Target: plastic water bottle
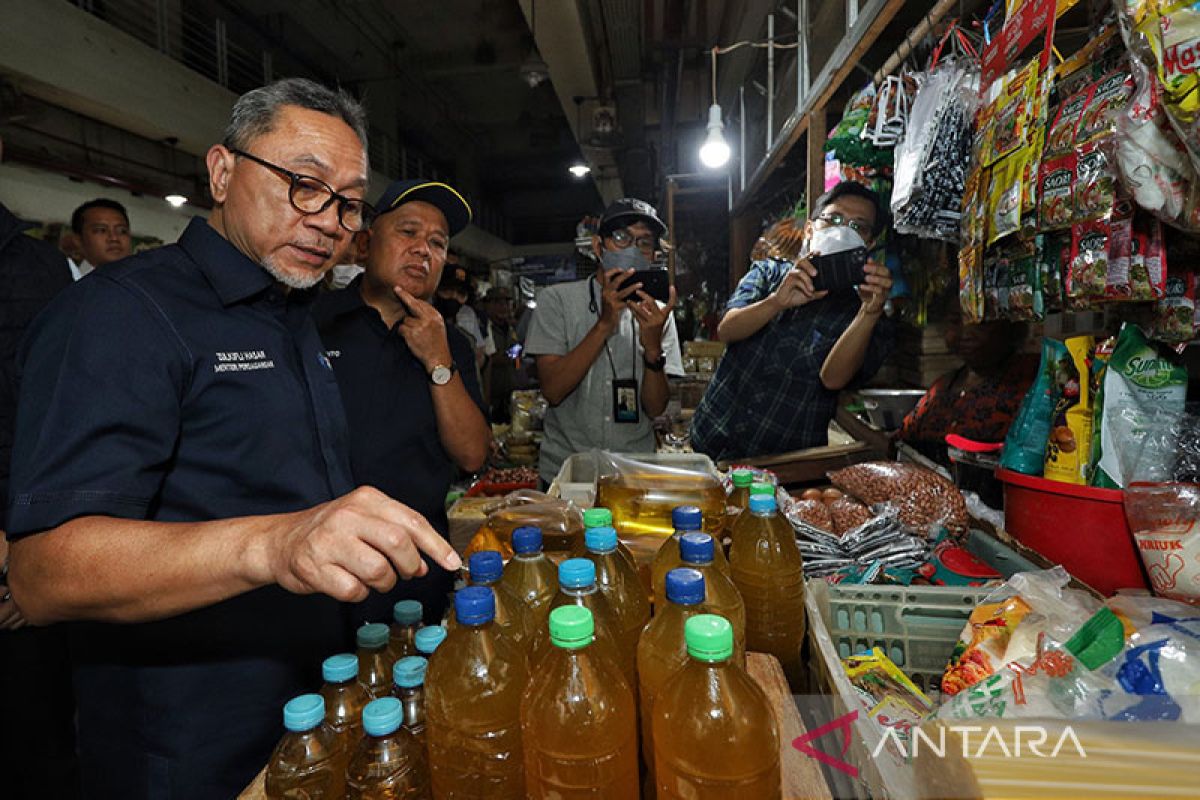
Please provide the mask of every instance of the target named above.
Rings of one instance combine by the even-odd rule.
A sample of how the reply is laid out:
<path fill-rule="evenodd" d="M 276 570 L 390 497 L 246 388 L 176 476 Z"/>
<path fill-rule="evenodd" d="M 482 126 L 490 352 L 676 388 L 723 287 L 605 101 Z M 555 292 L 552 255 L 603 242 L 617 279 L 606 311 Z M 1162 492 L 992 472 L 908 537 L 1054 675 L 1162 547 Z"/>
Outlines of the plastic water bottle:
<path fill-rule="evenodd" d="M 630 687 L 636 686 L 636 672 L 635 653 L 632 658 L 623 651 L 619 643 L 619 627 L 616 616 L 603 593 L 598 588 L 594 563 L 587 559 L 578 558 L 565 560 L 559 567 L 559 579 L 560 589 L 552 603 L 552 609 L 572 605 L 588 608 L 593 614 L 597 652 L 616 664 Z M 534 671 L 540 669 L 541 662 L 552 650 L 548 628 L 546 632 L 536 637 L 531 662 Z"/>
<path fill-rule="evenodd" d="M 414 638 L 414 642 L 419 655 L 428 660 L 436 650 L 447 638 L 447 630 L 441 625 L 423 627 L 418 630 Z"/>
<path fill-rule="evenodd" d="M 654 763 L 653 734 L 652 726 L 654 701 L 668 680 L 687 663 L 687 653 L 684 628 L 687 620 L 704 612 L 706 590 L 705 577 L 695 569 L 677 568 L 668 573 L 666 584 L 666 602 L 647 627 L 640 640 L 638 650 L 639 697 L 642 727 L 642 749 L 645 762 L 652 772 Z"/>
<path fill-rule="evenodd" d="M 565 606 L 553 609 L 548 620 L 553 651 L 532 678 L 520 704 L 528 797 L 540 800 L 571 798 L 624 800 L 638 797 L 637 723 L 633 694 L 618 670 L 608 659 L 596 656 L 594 645 L 594 620 L 588 608 Z"/>
<path fill-rule="evenodd" d="M 389 627 L 382 623 L 369 623 L 360 627 L 356 633 L 358 663 L 359 667 L 358 680 L 366 689 L 372 700 L 389 695 L 391 685 L 391 661 L 388 649 L 389 639 Z"/>
<path fill-rule="evenodd" d="M 283 715 L 286 732 L 275 748 L 268 763 L 265 781 L 266 796 L 272 800 L 302 797 L 312 800 L 337 800 L 345 795 L 345 781 L 343 751 L 339 746 L 337 734 L 324 722 L 325 704 L 320 694 L 305 694 L 292 699 L 284 706 Z"/>
<path fill-rule="evenodd" d="M 741 517 L 730 555 L 733 580 L 745 603 L 746 617 L 746 648 L 751 651 L 768 653 L 778 658 L 793 685 L 798 685 L 803 678 L 800 662 L 800 651 L 805 633 L 805 590 L 801 557 L 791 525 L 777 511 L 774 494 L 751 496 L 749 513 Z"/>
<path fill-rule="evenodd" d="M 551 603 L 558 588 L 556 565 L 544 555 L 542 532 L 538 527 L 524 526 L 514 530 L 512 536 L 514 555 L 505 567 L 501 582 L 520 602 L 526 630 L 531 637 L 545 627 Z"/>
<path fill-rule="evenodd" d="M 417 655 L 414 640 L 415 634 L 421 625 L 423 614 L 423 607 L 420 601 L 412 599 L 398 601 L 393 608 L 393 621 L 390 631 L 389 649 L 391 662 L 394 663 L 404 657 Z"/>
<path fill-rule="evenodd" d="M 652 591 L 656 606 L 665 595 L 665 580 L 668 571 L 683 565 L 679 547 L 680 538 L 687 532 L 700 532 L 703 524 L 703 516 L 700 508 L 693 506 L 681 506 L 674 509 L 672 513 L 673 535 L 665 540 L 656 554 L 652 568 Z M 729 567 L 723 551 L 717 551 L 714 556 L 716 567 L 728 575 Z"/>
<path fill-rule="evenodd" d="M 420 742 L 423 749 L 426 745 L 425 738 L 426 715 L 424 686 L 428 662 L 424 657 L 412 656 L 400 660 L 393 668 L 393 696 L 402 702 L 404 714 L 403 726 Z"/>
<path fill-rule="evenodd" d="M 490 587 L 472 586 L 460 590 L 455 597 L 455 611 L 458 623 L 430 660 L 426 676 L 426 730 L 434 797 L 440 800 L 523 800 L 525 793 L 524 768 L 520 727 L 520 702 L 529 677 L 524 654 L 511 639 L 501 634 L 494 622 L 495 608 L 494 595 Z"/>
<path fill-rule="evenodd" d="M 745 606 L 739 591 L 728 576 L 715 567 L 714 556 L 716 544 L 710 535 L 703 533 L 687 533 L 680 538 L 680 551 L 683 565 L 699 571 L 705 577 L 706 597 L 703 608 L 706 612 L 725 617 L 732 625 L 734 630 L 735 658 L 741 666 L 745 667 L 745 655 L 746 617 Z"/>
<path fill-rule="evenodd" d="M 371 699 L 365 687 L 358 682 L 358 659 L 352 654 L 338 654 L 328 658 L 321 664 L 324 683 L 320 691 L 325 703 L 326 722 L 338 738 L 339 746 L 346 754 L 347 759 L 362 736 L 361 722 L 363 709 Z"/>
<path fill-rule="evenodd" d="M 765 694 L 733 658 L 733 630 L 727 619 L 702 613 L 687 620 L 685 630 L 689 659 L 686 665 L 668 681 L 654 702 L 653 729 L 655 756 L 655 777 L 658 800 L 725 800 L 730 797 L 775 800 L 781 797 L 780 753 L 776 723 Z"/>
<path fill-rule="evenodd" d="M 351 758 L 346 772 L 347 800 L 423 800 L 430 797 L 429 773 L 424 752 L 418 743 L 402 725 L 403 713 L 400 701 L 392 697 L 371 701 L 363 711 L 362 720 L 365 737 Z"/>
<path fill-rule="evenodd" d="M 636 663 L 636 652 L 641 633 L 650 618 L 650 606 L 637 573 L 617 552 L 618 537 L 615 530 L 610 527 L 590 528 L 584 533 L 589 559 L 595 565 L 597 586 L 608 601 L 617 621 L 616 637 L 618 646 L 622 653 L 622 658 Z"/>

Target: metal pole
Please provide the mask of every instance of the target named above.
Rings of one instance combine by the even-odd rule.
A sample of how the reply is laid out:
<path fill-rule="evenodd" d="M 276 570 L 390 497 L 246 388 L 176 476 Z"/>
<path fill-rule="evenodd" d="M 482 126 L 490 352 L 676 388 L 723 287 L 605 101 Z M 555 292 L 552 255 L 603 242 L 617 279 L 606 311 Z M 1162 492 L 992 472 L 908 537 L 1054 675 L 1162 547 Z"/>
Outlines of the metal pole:
<path fill-rule="evenodd" d="M 847 22 L 846 27 L 848 31 L 853 28 L 857 21 L 859 11 L 858 4 L 858 0 L 847 0 Z"/>
<path fill-rule="evenodd" d="M 746 148 L 746 121 L 745 88 L 744 84 L 739 87 L 739 97 L 740 107 L 739 114 L 740 136 L 739 158 L 740 184 L 739 193 L 745 190 L 746 174 L 746 164 L 748 156 Z"/>
<path fill-rule="evenodd" d="M 809 37 L 810 33 L 809 20 L 809 0 L 797 0 L 797 27 L 798 31 L 797 64 L 797 113 L 803 108 L 803 103 L 806 98 L 810 83 L 809 58 Z"/>
<path fill-rule="evenodd" d="M 768 15 L 767 20 L 768 25 L 767 32 L 768 43 L 767 52 L 767 103 L 766 126 L 766 151 L 771 151 L 773 144 L 773 107 L 775 90 L 774 85 L 774 48 L 773 44 L 774 34 L 774 13 Z"/>
<path fill-rule="evenodd" d="M 221 86 L 228 86 L 228 70 L 226 26 L 223 20 L 216 19 L 214 25 L 216 67 L 218 82 Z"/>

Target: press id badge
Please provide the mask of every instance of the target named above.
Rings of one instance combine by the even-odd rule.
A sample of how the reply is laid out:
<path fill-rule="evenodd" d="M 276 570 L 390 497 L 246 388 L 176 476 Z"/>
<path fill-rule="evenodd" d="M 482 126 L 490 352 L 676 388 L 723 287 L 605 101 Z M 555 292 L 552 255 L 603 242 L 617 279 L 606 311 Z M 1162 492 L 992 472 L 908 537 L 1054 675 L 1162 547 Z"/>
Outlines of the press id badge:
<path fill-rule="evenodd" d="M 638 394 L 638 384 L 636 380 L 612 380 L 613 400 L 613 420 L 618 423 L 636 424 L 640 418 Z"/>

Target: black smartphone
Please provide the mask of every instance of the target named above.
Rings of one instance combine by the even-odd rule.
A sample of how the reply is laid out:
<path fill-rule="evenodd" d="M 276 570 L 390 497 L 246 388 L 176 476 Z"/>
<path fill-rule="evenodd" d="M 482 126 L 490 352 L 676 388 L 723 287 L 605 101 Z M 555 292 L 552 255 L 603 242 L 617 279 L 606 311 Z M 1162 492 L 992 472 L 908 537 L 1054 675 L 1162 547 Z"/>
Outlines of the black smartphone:
<path fill-rule="evenodd" d="M 651 297 L 665 304 L 669 302 L 669 271 L 664 268 L 651 268 L 642 270 L 637 270 L 621 285 L 643 283 L 642 290 Z"/>
<path fill-rule="evenodd" d="M 813 279 L 814 291 L 833 291 L 851 288 L 860 285 L 865 282 L 864 268 L 868 259 L 868 250 L 864 246 L 828 255 L 818 255 L 808 258 L 818 273 Z"/>

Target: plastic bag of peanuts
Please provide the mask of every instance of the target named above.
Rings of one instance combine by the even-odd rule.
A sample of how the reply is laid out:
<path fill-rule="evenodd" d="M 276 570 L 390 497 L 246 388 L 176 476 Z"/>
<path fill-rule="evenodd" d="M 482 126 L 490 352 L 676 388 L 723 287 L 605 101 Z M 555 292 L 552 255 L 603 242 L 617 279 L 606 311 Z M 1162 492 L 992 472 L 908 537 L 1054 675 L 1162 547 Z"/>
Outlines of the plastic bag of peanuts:
<path fill-rule="evenodd" d="M 868 505 L 889 503 L 897 509 L 900 521 L 913 533 L 928 537 L 938 524 L 944 526 L 956 537 L 964 537 L 968 529 L 968 518 L 966 504 L 961 493 L 954 484 L 934 472 L 912 464 L 893 462 L 869 462 L 851 466 L 831 473 L 829 477 L 834 486 Z"/>

